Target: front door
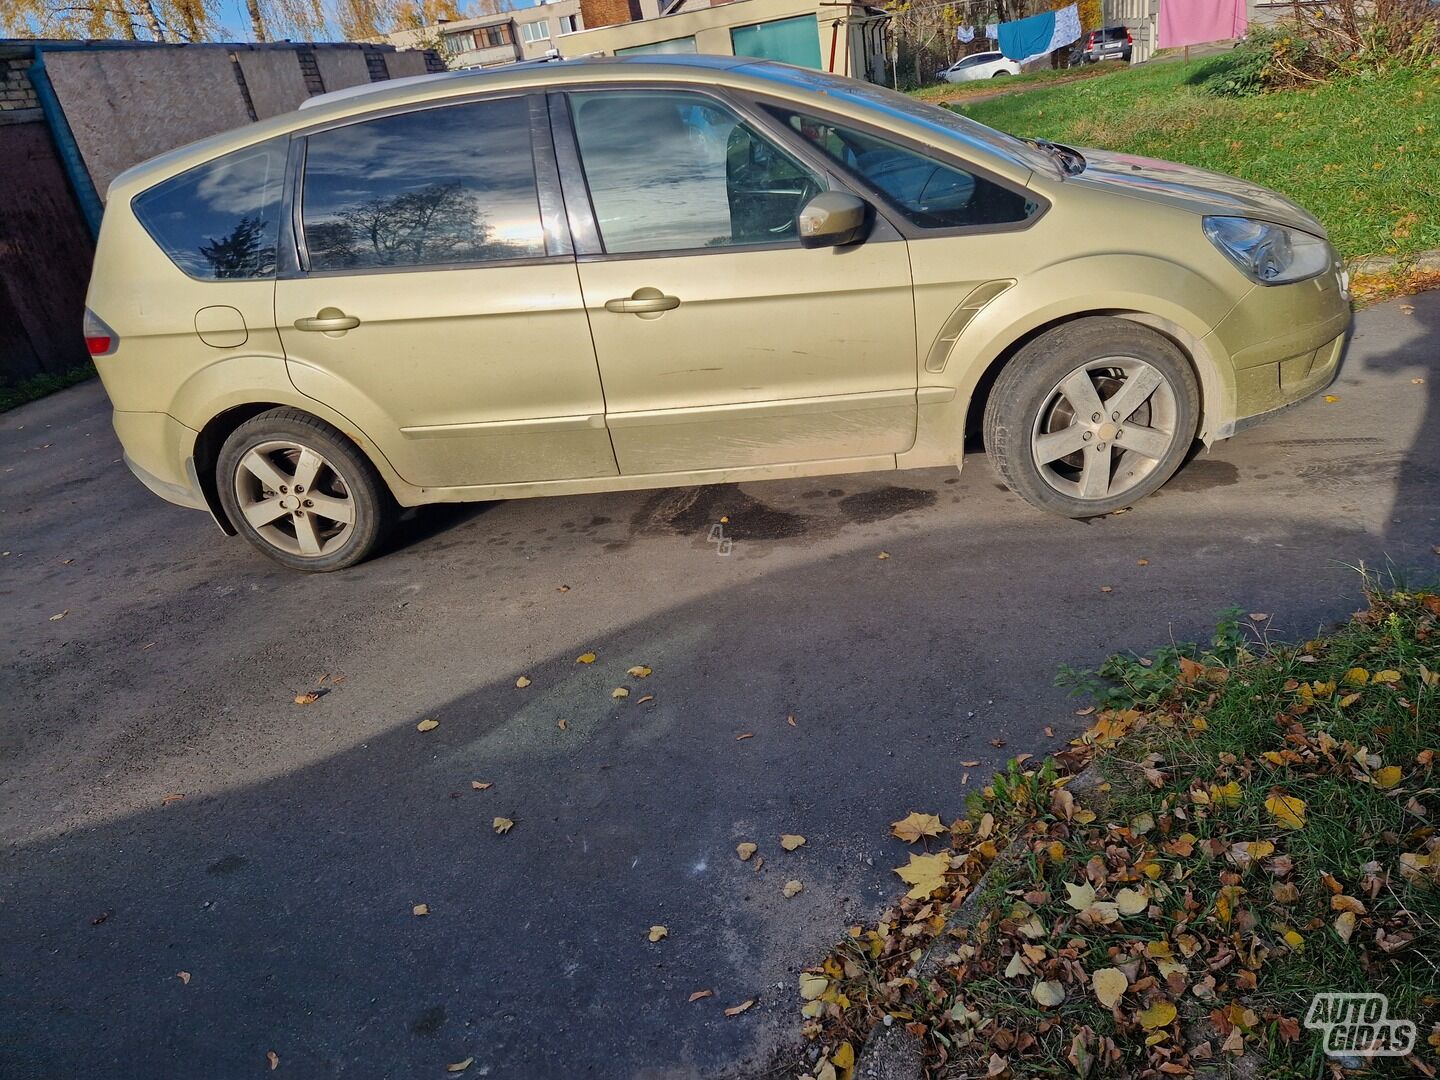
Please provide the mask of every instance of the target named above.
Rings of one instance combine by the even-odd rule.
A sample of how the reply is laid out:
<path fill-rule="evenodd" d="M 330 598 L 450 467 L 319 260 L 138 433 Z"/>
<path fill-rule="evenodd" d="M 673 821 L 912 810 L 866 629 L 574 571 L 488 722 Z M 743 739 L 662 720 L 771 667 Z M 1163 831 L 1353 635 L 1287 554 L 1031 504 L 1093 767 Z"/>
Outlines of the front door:
<path fill-rule="evenodd" d="M 621 473 L 652 474 L 893 455 L 911 448 L 915 438 L 917 377 L 912 287 L 905 243 L 897 237 L 840 248 L 805 249 L 796 238 L 796 217 L 806 201 L 828 185 L 821 172 L 807 166 L 722 101 L 703 92 L 654 89 L 575 91 L 551 113 L 562 145 L 572 136 L 579 163 L 587 187 L 566 183 L 567 206 L 578 237 L 580 279 L 605 392 L 606 416 Z"/>
<path fill-rule="evenodd" d="M 275 314 L 295 387 L 346 415 L 376 443 L 405 481 L 424 487 L 486 485 L 616 475 L 617 469 L 604 422 L 603 396 L 568 235 L 560 245 L 542 224 L 529 97 L 513 96 L 392 114 L 312 132 L 306 139 L 303 174 L 299 183 L 302 268 L 276 282 Z"/>

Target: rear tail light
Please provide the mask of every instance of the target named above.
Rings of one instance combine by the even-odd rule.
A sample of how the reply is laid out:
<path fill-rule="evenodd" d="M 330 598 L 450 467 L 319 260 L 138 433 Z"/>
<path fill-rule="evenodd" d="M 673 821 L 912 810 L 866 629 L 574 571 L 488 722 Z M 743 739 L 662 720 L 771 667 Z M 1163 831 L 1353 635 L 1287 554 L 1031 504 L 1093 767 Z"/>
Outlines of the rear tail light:
<path fill-rule="evenodd" d="M 1126 44 L 1133 44 L 1133 39 L 1130 33 L 1127 30 L 1126 37 Z"/>
<path fill-rule="evenodd" d="M 1091 32 L 1088 36 L 1086 44 L 1086 48 L 1094 48 L 1096 41 L 1096 36 L 1095 32 Z"/>
<path fill-rule="evenodd" d="M 87 308 L 84 314 L 83 333 L 88 351 L 91 357 L 96 357 L 110 355 L 118 349 L 119 337 L 113 330 L 91 311 Z"/>

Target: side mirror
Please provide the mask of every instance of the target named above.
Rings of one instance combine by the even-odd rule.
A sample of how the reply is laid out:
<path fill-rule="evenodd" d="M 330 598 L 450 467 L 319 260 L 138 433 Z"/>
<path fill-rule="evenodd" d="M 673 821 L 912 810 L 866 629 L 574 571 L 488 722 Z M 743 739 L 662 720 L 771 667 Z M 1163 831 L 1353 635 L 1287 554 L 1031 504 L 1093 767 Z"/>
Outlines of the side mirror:
<path fill-rule="evenodd" d="M 849 193 L 838 191 L 826 191 L 815 195 L 804 207 L 797 218 L 798 232 L 802 246 L 809 247 L 840 246 L 856 242 L 864 238 L 868 230 L 870 208 L 863 200 Z"/>

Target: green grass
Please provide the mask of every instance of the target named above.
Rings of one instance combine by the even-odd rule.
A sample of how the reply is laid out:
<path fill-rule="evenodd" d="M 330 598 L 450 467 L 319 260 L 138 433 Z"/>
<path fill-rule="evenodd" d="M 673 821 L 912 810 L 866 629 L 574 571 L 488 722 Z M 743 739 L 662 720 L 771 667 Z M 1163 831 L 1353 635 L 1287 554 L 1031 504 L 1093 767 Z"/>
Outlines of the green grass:
<path fill-rule="evenodd" d="M 11 385 L 0 385 L 0 412 L 8 411 L 95 376 L 96 371 L 92 363 L 87 363 L 62 374 L 40 374 Z"/>
<path fill-rule="evenodd" d="M 1222 98 L 1201 91 L 1195 83 L 1229 61 L 1223 55 L 1185 63 L 1152 63 L 1096 78 L 953 107 L 982 123 L 1011 133 L 1171 160 L 1240 176 L 1284 193 L 1311 211 L 1326 225 L 1339 252 L 1348 258 L 1380 254 L 1404 256 L 1440 246 L 1440 75 L 1416 74 L 1340 80 L 1309 90 L 1272 93 L 1250 98 Z"/>
<path fill-rule="evenodd" d="M 873 930 L 856 929 L 819 969 L 828 978 L 808 1032 L 828 1055 L 845 1042 L 858 1046 L 876 1023 L 903 1021 L 926 1047 L 926 1076 L 984 1075 L 994 1052 L 1005 1058 L 1012 1076 L 1076 1076 L 1075 1055 L 1095 1059 L 1091 1076 L 1135 1076 L 1167 1064 L 1183 1076 L 1223 1061 L 1218 1074 L 1308 1080 L 1326 1071 L 1320 1038 L 1300 1025 L 1315 992 L 1380 992 L 1390 1000 L 1390 1017 L 1417 1023 L 1416 1058 L 1440 1066 L 1440 979 L 1440 844 L 1435 828 L 1440 730 L 1440 594 L 1374 590 L 1370 607 L 1341 628 L 1303 645 L 1265 644 L 1267 616 L 1226 617 L 1209 648 L 1167 647 L 1146 658 L 1117 655 L 1095 674 L 1064 671 L 1060 681 L 1100 695 L 1095 727 L 1055 759 L 1011 765 L 971 798 L 970 814 L 934 842 L 951 866 L 944 888 L 894 904 Z M 1115 1011 L 1098 1002 L 1091 976 L 1106 969 L 1123 970 L 1127 985 Z M 1089 785 L 1061 772 L 1095 754 Z M 1284 821 L 1266 800 L 1283 795 L 1300 815 Z M 1127 895 L 1143 894 L 1143 907 L 1115 915 Z M 1042 1004 L 1035 994 L 1042 982 L 1061 998 Z M 1352 931 L 1336 921 L 1347 907 L 1356 915 Z M 1096 893 L 1074 904 L 1074 889 L 1088 884 Z M 1174 1006 L 1169 1018 L 1149 1025 L 1147 1015 Z"/>
<path fill-rule="evenodd" d="M 1127 66 L 1117 61 L 1105 61 L 1092 65 L 1058 69 L 1043 69 L 1018 75 L 951 84 L 943 83 L 914 91 L 913 96 L 925 101 L 940 103 L 977 95 L 1018 92 L 1047 86 L 1059 82 L 1073 82 L 1124 70 Z"/>

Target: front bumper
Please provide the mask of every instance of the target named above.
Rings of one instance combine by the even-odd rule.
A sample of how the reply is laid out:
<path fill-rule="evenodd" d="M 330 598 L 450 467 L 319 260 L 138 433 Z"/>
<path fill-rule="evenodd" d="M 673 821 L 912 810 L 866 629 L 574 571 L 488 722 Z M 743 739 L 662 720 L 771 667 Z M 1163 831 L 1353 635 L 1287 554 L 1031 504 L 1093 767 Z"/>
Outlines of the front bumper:
<path fill-rule="evenodd" d="M 1353 317 L 1339 265 L 1318 277 L 1288 285 L 1253 287 L 1207 337 L 1206 344 L 1230 359 L 1234 374 L 1233 430 L 1221 433 L 1222 437 L 1324 390 L 1336 379 Z"/>

